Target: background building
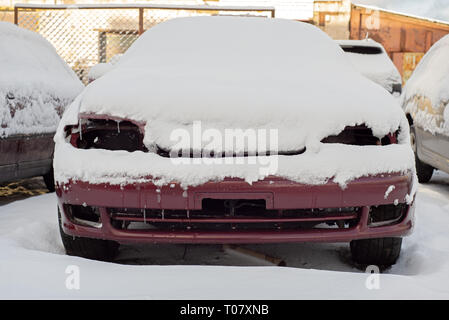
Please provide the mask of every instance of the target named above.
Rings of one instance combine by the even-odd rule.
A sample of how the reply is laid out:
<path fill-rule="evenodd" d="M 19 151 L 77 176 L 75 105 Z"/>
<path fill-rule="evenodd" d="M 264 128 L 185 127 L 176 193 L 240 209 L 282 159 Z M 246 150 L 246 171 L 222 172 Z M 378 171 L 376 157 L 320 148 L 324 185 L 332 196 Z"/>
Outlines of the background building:
<path fill-rule="evenodd" d="M 348 0 L 335 0 L 333 1 L 315 1 L 313 18 L 312 23 L 318 26 L 335 39 L 362 39 L 369 37 L 383 45 L 403 77 L 404 82 L 409 78 L 412 72 L 423 56 L 434 43 L 444 36 L 449 33 L 449 23 L 441 21 L 414 16 L 373 7 L 353 4 Z"/>

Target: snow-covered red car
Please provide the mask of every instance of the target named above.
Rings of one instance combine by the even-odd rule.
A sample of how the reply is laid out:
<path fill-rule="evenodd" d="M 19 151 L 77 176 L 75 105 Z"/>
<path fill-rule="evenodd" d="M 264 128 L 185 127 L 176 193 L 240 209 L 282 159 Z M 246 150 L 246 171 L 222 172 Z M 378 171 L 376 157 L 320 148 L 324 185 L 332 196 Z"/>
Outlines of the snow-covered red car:
<path fill-rule="evenodd" d="M 39 35 L 6 22 L 0 22 L 0 182 L 4 182 L 36 176 L 44 176 L 44 180 L 49 190 L 54 190 L 52 163 L 54 145 L 53 137 L 64 110 L 83 89 L 83 85 L 66 63 L 59 57 L 52 45 Z"/>
<path fill-rule="evenodd" d="M 397 102 L 386 90 L 364 77 L 353 68 L 338 45 L 319 29 L 308 24 L 284 20 L 241 17 L 197 17 L 174 19 L 151 28 L 132 45 L 112 70 L 86 87 L 65 113 L 55 136 L 55 172 L 61 233 L 67 253 L 97 259 L 112 259 L 121 243 L 277 243 L 314 241 L 350 242 L 354 260 L 361 264 L 392 265 L 398 257 L 403 236 L 409 233 L 413 225 L 414 181 L 414 157 L 410 146 L 408 121 Z M 219 138 L 231 132 L 236 140 L 222 142 Z M 260 143 L 256 146 L 248 141 L 256 137 Z M 262 139 L 269 132 L 269 140 Z"/>
<path fill-rule="evenodd" d="M 410 124 L 410 132 L 412 148 L 414 150 L 416 158 L 416 169 L 419 182 L 424 183 L 429 182 L 433 174 L 434 169 L 438 169 L 449 173 L 449 55 L 449 36 L 445 36 L 436 43 L 431 48 L 422 59 L 405 86 L 402 98 L 402 105 Z"/>
<path fill-rule="evenodd" d="M 394 64 L 381 44 L 371 39 L 366 39 L 364 40 L 337 40 L 338 43 L 349 58 L 356 69 L 360 71 L 363 75 L 382 86 L 390 93 L 400 95 L 402 91 L 402 77 Z"/>

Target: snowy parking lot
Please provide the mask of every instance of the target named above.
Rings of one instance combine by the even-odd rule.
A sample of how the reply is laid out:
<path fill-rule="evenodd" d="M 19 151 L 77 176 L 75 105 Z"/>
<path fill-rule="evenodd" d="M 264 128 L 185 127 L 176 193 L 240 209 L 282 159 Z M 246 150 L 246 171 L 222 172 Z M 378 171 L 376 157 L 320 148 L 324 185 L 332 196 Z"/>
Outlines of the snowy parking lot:
<path fill-rule="evenodd" d="M 276 267 L 267 262 L 236 252 L 225 250 L 219 246 L 188 246 L 180 245 L 128 246 L 120 248 L 120 254 L 114 263 L 99 262 L 65 255 L 59 235 L 56 213 L 56 197 L 54 193 L 34 196 L 0 206 L 0 299 L 23 298 L 65 298 L 174 299 L 325 299 L 404 299 L 408 298 L 441 299 L 449 298 L 449 185 L 449 175 L 437 172 L 429 184 L 420 185 L 416 201 L 416 226 L 412 235 L 404 240 L 403 249 L 398 263 L 380 275 L 378 285 L 369 290 L 366 285 L 368 275 L 351 264 L 348 244 L 301 244 L 250 246 L 254 250 L 280 258 L 287 262 L 287 267 Z M 73 274 L 73 270 L 79 271 L 79 289 L 66 285 L 67 279 Z"/>
<path fill-rule="evenodd" d="M 449 299 L 449 221 L 448 112 L 449 65 L 441 67 L 448 58 L 449 36 L 444 37 L 426 54 L 402 92 L 402 78 L 381 43 L 367 40 L 336 42 L 314 25 L 285 19 L 259 19 L 226 16 L 172 18 L 145 31 L 106 73 L 90 78 L 87 87 L 44 37 L 8 23 L 0 23 L 0 36 L 13 39 L 24 56 L 14 65 L 15 55 L 9 44 L 3 49 L 10 72 L 21 76 L 14 78 L 0 77 L 0 230 L 0 299 Z M 381 54 L 389 70 L 379 77 L 377 64 L 362 55 Z M 27 56 L 31 62 L 25 77 L 15 70 Z M 34 63 L 54 57 L 54 75 L 45 71 L 51 64 Z M 355 68 L 354 60 L 369 68 Z M 28 47 L 39 48 L 34 56 Z M 350 243 L 327 243 L 323 241 L 345 241 Z"/>

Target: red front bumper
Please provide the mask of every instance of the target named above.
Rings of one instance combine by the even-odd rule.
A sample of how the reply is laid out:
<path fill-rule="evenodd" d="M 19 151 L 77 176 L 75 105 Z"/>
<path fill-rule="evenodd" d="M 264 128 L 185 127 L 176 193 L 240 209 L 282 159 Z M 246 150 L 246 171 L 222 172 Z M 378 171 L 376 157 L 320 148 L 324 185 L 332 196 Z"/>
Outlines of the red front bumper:
<path fill-rule="evenodd" d="M 406 195 L 410 193 L 412 180 L 410 175 L 388 174 L 380 176 L 361 178 L 353 181 L 344 189 L 332 182 L 322 185 L 305 185 L 275 177 L 256 182 L 251 185 L 239 179 L 229 179 L 219 182 L 211 182 L 184 190 L 177 184 L 159 187 L 151 183 L 134 184 L 122 186 L 103 184 L 91 184 L 83 182 L 72 182 L 58 186 L 57 191 L 62 218 L 64 232 L 69 235 L 112 240 L 122 243 L 131 242 L 175 243 L 274 243 L 319 241 L 324 242 L 346 242 L 357 239 L 387 237 L 399 237 L 407 235 L 413 227 L 414 206 L 408 206 L 402 218 L 394 224 L 380 227 L 369 227 L 370 206 L 391 205 L 397 199 L 400 203 L 404 203 Z M 121 208 L 179 210 L 202 210 L 202 199 L 264 199 L 268 210 L 280 210 L 359 207 L 357 223 L 348 228 L 336 228 L 301 230 L 283 230 L 279 228 L 259 230 L 156 230 L 126 230 L 115 228 L 111 223 L 111 218 L 108 208 Z M 70 220 L 64 209 L 66 204 L 75 205 L 86 205 L 99 208 L 101 219 L 101 227 L 96 228 L 78 224 Z M 386 191 L 391 186 L 395 187 L 386 197 Z M 188 219 L 177 219 L 187 223 L 192 221 Z M 262 222 L 272 221 L 264 218 Z M 205 218 L 203 222 L 209 222 Z"/>

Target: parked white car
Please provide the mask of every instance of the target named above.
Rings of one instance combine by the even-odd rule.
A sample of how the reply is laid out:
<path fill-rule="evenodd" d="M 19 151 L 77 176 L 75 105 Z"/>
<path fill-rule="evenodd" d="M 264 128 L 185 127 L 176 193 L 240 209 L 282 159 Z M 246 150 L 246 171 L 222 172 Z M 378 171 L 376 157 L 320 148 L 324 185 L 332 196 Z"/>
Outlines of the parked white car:
<path fill-rule="evenodd" d="M 353 64 L 363 75 L 382 86 L 389 92 L 393 94 L 397 93 L 400 94 L 402 90 L 402 79 L 400 74 L 396 67 L 381 44 L 371 39 L 367 39 L 363 40 L 336 40 L 340 46 L 347 54 Z"/>

